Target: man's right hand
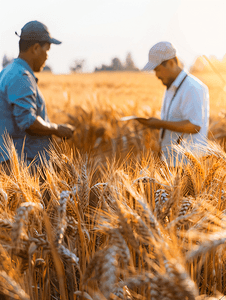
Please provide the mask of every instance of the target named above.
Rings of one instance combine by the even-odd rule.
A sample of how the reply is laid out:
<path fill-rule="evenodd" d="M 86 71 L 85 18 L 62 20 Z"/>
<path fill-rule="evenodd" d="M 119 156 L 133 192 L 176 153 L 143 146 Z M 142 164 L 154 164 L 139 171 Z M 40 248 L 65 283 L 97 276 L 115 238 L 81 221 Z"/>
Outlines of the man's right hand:
<path fill-rule="evenodd" d="M 74 130 L 75 132 L 75 127 L 69 124 L 60 124 L 59 123 L 58 128 L 55 134 L 55 135 L 62 138 L 71 138 L 73 134 Z"/>
<path fill-rule="evenodd" d="M 47 135 L 55 135 L 61 138 L 71 138 L 75 129 L 75 127 L 69 124 L 61 124 L 57 125 L 56 123 L 52 123 L 44 121 L 40 116 L 37 116 L 36 120 L 34 122 L 26 131 L 28 133 L 32 135 L 42 136 Z"/>

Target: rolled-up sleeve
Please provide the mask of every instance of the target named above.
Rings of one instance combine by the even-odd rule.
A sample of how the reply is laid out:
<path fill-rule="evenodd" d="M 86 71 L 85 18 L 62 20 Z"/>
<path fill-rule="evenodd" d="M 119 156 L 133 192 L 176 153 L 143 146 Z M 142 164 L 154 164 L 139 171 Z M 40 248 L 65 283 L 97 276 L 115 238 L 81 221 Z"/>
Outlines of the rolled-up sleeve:
<path fill-rule="evenodd" d="M 203 122 L 204 114 L 203 110 L 204 92 L 202 88 L 198 89 L 194 87 L 190 87 L 185 93 L 183 96 L 183 101 L 181 104 L 181 111 L 183 118 L 183 120 L 189 120 L 192 124 L 200 126 L 202 126 Z"/>
<path fill-rule="evenodd" d="M 13 106 L 13 114 L 17 125 L 21 130 L 25 130 L 29 128 L 34 122 L 37 116 L 36 113 L 37 109 L 36 96 L 37 95 L 36 86 L 34 79 L 28 73 L 24 72 L 22 76 L 17 78 L 9 85 L 7 90 L 9 103 Z"/>

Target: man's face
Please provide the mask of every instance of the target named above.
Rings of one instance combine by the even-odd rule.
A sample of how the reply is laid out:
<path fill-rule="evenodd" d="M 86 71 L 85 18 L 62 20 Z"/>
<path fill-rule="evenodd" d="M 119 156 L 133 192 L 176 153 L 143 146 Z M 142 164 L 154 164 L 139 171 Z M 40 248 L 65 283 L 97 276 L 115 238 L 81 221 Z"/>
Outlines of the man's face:
<path fill-rule="evenodd" d="M 48 52 L 50 49 L 50 43 L 46 43 L 42 46 L 39 44 L 37 44 L 35 54 L 33 69 L 34 72 L 39 72 L 44 68 L 46 60 L 47 60 L 48 56 Z"/>
<path fill-rule="evenodd" d="M 168 89 L 174 80 L 173 76 L 172 75 L 172 70 L 170 65 L 168 61 L 164 64 L 166 65 L 161 64 L 154 69 L 156 77 L 162 81 L 163 85 L 166 85 Z"/>

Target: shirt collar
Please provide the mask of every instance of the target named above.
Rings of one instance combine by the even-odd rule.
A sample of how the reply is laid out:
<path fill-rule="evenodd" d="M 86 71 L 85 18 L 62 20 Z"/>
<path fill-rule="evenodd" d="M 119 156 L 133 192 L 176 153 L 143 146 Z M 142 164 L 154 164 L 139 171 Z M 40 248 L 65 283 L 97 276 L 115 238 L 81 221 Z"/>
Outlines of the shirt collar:
<path fill-rule="evenodd" d="M 38 78 L 35 76 L 33 71 L 29 65 L 26 61 L 20 58 L 16 58 L 15 61 L 17 63 L 21 64 L 24 68 L 28 70 L 34 78 L 37 84 L 38 81 Z"/>
<path fill-rule="evenodd" d="M 178 88 L 178 87 L 186 74 L 187 74 L 183 69 L 179 74 L 174 81 L 171 86 L 177 88 Z"/>

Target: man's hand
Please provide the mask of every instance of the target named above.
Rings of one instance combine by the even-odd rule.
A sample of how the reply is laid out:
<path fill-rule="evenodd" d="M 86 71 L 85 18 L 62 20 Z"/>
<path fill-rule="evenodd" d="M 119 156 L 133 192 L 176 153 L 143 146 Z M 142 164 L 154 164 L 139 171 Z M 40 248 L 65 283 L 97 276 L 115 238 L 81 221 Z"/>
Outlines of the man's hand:
<path fill-rule="evenodd" d="M 67 124 L 63 124 L 57 125 L 56 123 L 52 123 L 44 121 L 40 116 L 37 116 L 36 121 L 35 119 L 34 123 L 25 131 L 31 135 L 40 136 L 51 135 L 55 135 L 61 138 L 71 138 L 75 129 L 75 127 L 71 125 Z"/>
<path fill-rule="evenodd" d="M 55 134 L 55 135 L 62 138 L 71 138 L 73 134 L 74 130 L 75 132 L 75 127 L 69 124 L 60 124 L 59 123 L 58 128 Z"/>

